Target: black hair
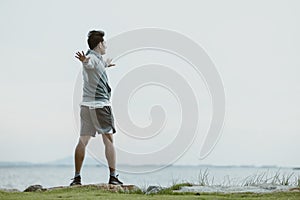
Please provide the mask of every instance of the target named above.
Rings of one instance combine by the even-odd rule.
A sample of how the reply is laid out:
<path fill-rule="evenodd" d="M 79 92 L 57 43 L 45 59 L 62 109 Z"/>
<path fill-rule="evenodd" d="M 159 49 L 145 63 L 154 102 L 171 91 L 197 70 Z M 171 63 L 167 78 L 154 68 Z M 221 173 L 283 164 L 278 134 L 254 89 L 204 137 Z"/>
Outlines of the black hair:
<path fill-rule="evenodd" d="M 96 47 L 99 43 L 104 41 L 104 38 L 103 38 L 105 34 L 103 31 L 99 31 L 93 30 L 89 32 L 88 35 L 88 40 L 87 40 L 89 48 L 92 50 Z"/>

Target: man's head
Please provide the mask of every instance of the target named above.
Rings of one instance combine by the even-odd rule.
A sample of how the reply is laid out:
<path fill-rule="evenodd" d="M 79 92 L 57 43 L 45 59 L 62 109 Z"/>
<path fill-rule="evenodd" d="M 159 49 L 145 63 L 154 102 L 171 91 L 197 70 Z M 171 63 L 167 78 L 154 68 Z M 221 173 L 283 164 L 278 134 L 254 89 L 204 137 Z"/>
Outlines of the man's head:
<path fill-rule="evenodd" d="M 99 31 L 93 30 L 88 33 L 88 39 L 87 41 L 90 49 L 98 52 L 102 55 L 105 54 L 106 50 L 105 42 L 103 36 L 104 38 L 105 33 L 103 31 Z"/>

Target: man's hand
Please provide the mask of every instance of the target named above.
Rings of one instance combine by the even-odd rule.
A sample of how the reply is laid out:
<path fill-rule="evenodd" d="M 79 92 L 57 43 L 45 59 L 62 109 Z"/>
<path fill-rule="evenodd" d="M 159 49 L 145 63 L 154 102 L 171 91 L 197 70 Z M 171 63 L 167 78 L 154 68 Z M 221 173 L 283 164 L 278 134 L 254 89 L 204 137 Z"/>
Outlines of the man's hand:
<path fill-rule="evenodd" d="M 112 62 L 112 59 L 109 58 L 106 60 L 107 66 L 107 67 L 111 67 L 116 65 L 110 62 Z"/>
<path fill-rule="evenodd" d="M 84 52 L 82 50 L 82 53 L 78 52 L 77 52 L 75 57 L 81 61 L 82 62 L 88 62 L 90 58 L 85 56 Z"/>

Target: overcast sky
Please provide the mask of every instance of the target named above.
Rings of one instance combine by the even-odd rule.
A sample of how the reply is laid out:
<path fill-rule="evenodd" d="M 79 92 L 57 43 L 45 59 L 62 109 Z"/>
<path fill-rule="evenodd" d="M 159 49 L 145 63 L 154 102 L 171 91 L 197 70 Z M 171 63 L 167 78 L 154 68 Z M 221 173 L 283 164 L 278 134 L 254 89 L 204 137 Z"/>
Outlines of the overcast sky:
<path fill-rule="evenodd" d="M 1 0 L 0 5 L 0 53 L 1 57 L 0 78 L 0 161 L 15 161 L 46 162 L 72 155 L 78 135 L 73 107 L 73 94 L 76 80 L 81 68 L 80 64 L 74 57 L 74 53 L 79 50 L 87 50 L 86 37 L 90 29 L 103 29 L 106 33 L 106 40 L 129 30 L 147 27 L 156 27 L 176 31 L 189 37 L 203 47 L 215 64 L 223 80 L 226 96 L 226 118 L 222 136 L 211 154 L 203 160 L 198 159 L 203 137 L 197 137 L 192 146 L 176 164 L 254 165 L 300 166 L 299 154 L 300 128 L 300 61 L 299 57 L 300 47 L 300 5 L 299 1 L 273 1 L 249 1 L 230 0 L 226 1 L 161 1 L 155 0 L 143 1 L 34 1 Z M 135 64 L 134 54 L 117 62 L 115 68 L 107 70 L 113 87 L 115 84 L 114 75 L 118 73 L 118 67 L 126 69 Z M 147 119 L 149 112 L 143 112 L 148 103 L 142 100 L 144 95 L 141 91 L 134 99 L 138 106 L 129 105 L 130 113 L 137 113 Z M 117 145 L 130 151 L 135 146 L 125 140 L 121 133 L 116 136 Z M 209 121 L 210 111 L 207 107 L 209 100 L 207 104 L 202 104 L 203 110 L 201 118 L 205 122 Z M 161 95 L 163 102 L 171 97 Z M 143 124 L 143 118 L 136 118 L 137 122 Z M 159 144 L 168 143 L 166 138 Z M 153 94 L 160 92 L 152 88 Z M 159 99 L 149 99 L 158 103 Z M 95 140 L 102 144 L 98 136 Z M 151 50 L 143 54 L 151 54 Z M 174 121 L 173 128 L 178 125 Z"/>

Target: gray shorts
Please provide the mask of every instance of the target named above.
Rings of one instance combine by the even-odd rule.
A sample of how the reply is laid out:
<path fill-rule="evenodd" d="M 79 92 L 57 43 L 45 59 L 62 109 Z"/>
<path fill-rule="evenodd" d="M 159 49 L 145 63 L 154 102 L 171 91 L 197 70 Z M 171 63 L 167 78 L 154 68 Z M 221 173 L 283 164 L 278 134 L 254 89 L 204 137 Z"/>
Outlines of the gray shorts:
<path fill-rule="evenodd" d="M 112 134 L 116 133 L 115 127 L 114 124 L 114 119 L 112 111 L 110 106 L 105 106 L 102 108 L 98 108 L 90 109 L 89 107 L 85 106 L 81 106 L 80 109 L 80 116 L 81 122 L 80 135 L 83 136 L 87 135 L 90 136 L 95 137 L 96 133 L 101 134 Z"/>

